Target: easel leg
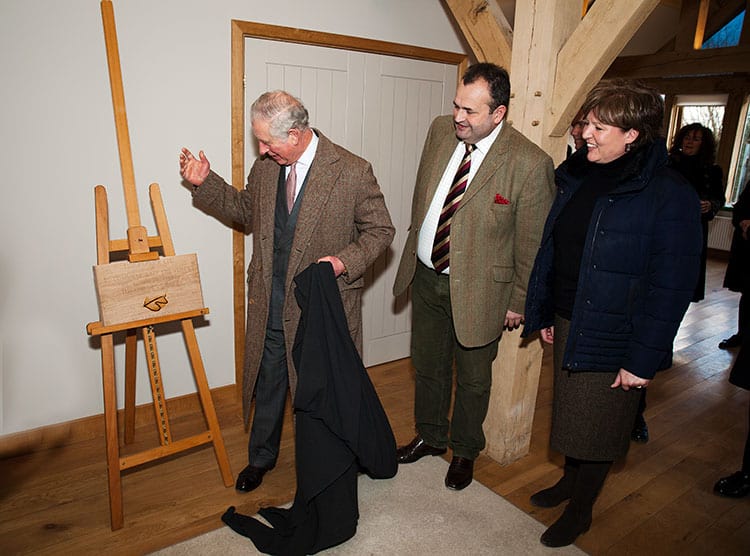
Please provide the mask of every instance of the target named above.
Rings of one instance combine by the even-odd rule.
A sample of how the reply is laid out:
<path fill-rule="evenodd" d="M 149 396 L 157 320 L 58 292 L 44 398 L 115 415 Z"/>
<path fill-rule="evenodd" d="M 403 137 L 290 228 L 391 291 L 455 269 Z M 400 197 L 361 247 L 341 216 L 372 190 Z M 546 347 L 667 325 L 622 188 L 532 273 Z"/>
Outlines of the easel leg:
<path fill-rule="evenodd" d="M 117 419 L 117 405 L 115 383 L 115 372 L 113 338 L 112 334 L 101 335 L 101 347 L 105 427 L 110 507 L 111 528 L 113 531 L 123 527 L 123 508 L 120 469 L 119 444 L 119 437 Z"/>
<path fill-rule="evenodd" d="M 124 441 L 126 445 L 134 442 L 135 424 L 136 372 L 137 350 L 137 337 L 135 329 L 130 329 L 126 331 L 125 353 L 125 406 Z"/>
<path fill-rule="evenodd" d="M 211 437 L 223 481 L 226 487 L 230 487 L 234 483 L 230 466 L 211 395 L 195 334 L 193 323 L 191 319 L 183 319 L 181 323 L 199 395 Z"/>

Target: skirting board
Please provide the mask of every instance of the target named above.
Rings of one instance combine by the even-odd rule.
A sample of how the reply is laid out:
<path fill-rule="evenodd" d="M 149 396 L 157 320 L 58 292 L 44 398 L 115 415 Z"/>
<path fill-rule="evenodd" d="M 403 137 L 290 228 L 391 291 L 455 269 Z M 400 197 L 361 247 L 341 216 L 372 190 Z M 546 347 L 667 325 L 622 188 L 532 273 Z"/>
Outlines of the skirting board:
<path fill-rule="evenodd" d="M 99 437 L 104 441 L 104 413 L 100 414 L 11 434 L 0 436 L 0 458 L 7 458 L 70 444 Z M 201 412 L 198 394 L 194 393 L 167 399 L 171 419 L 176 419 L 182 415 Z M 235 403 L 239 394 L 235 385 L 231 384 L 211 389 L 211 396 L 216 407 L 225 407 Z M 136 426 L 143 425 L 153 422 L 154 418 L 153 404 L 147 403 L 136 407 Z M 123 410 L 118 410 L 118 421 L 122 422 Z"/>

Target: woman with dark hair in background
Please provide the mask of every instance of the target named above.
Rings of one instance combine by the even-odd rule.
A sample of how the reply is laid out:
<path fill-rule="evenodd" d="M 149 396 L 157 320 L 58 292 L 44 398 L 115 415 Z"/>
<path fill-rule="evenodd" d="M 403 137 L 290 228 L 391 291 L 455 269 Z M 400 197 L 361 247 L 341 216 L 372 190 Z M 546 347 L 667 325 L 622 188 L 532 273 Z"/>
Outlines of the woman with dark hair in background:
<path fill-rule="evenodd" d="M 549 214 L 528 287 L 523 337 L 539 329 L 543 341 L 554 345 L 554 386 L 550 447 L 565 455 L 564 475 L 555 485 L 534 494 L 530 502 L 537 507 L 553 507 L 570 500 L 560 518 L 545 531 L 540 541 L 547 546 L 568 546 L 591 526 L 593 505 L 613 463 L 626 454 L 641 393 L 657 371 L 671 366 L 673 339 L 691 299 L 698 276 L 701 239 L 699 203 L 696 194 L 675 171 L 668 168 L 665 142 L 659 135 L 665 106 L 659 93 L 637 81 L 613 80 L 601 82 L 590 92 L 584 104 L 586 146 L 556 168 L 557 196 Z"/>
<path fill-rule="evenodd" d="M 684 176 L 694 187 L 700 199 L 703 237 L 699 278 L 691 301 L 696 302 L 704 299 L 708 232 L 708 223 L 724 205 L 726 200 L 722 180 L 723 176 L 722 169 L 715 163 L 716 147 L 713 132 L 708 128 L 698 123 L 692 123 L 682 127 L 675 135 L 670 153 L 670 165 Z"/>

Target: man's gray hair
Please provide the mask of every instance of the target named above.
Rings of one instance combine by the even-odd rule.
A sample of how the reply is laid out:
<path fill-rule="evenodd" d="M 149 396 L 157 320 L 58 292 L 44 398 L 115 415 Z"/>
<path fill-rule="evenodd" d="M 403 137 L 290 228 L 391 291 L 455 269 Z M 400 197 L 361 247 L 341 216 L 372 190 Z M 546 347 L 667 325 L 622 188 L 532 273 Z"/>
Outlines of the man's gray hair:
<path fill-rule="evenodd" d="M 268 122 L 270 135 L 277 139 L 285 139 L 289 130 L 293 129 L 306 130 L 309 126 L 309 115 L 307 110 L 299 99 L 284 91 L 277 90 L 267 92 L 261 95 L 251 106 L 251 121 L 263 120 Z"/>

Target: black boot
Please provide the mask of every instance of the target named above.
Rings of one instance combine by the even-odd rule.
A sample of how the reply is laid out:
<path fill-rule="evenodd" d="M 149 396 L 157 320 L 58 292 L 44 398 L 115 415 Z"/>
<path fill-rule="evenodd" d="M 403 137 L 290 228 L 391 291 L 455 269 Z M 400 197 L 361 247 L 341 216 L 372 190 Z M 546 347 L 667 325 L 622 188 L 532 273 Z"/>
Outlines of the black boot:
<path fill-rule="evenodd" d="M 649 430 L 644 418 L 642 414 L 638 414 L 636 418 L 633 428 L 631 432 L 631 440 L 635 442 L 643 443 L 647 443 L 649 439 Z"/>
<path fill-rule="evenodd" d="M 612 464 L 612 461 L 600 462 L 585 461 L 580 463 L 571 499 L 560 518 L 549 527 L 543 534 L 540 540 L 542 544 L 551 547 L 559 547 L 571 545 L 579 536 L 589 530 L 592 519 L 592 508 Z"/>
<path fill-rule="evenodd" d="M 540 491 L 534 494 L 530 497 L 530 502 L 533 506 L 545 508 L 550 508 L 558 505 L 571 497 L 578 470 L 579 460 L 566 456 L 563 476 L 554 486 Z"/>

